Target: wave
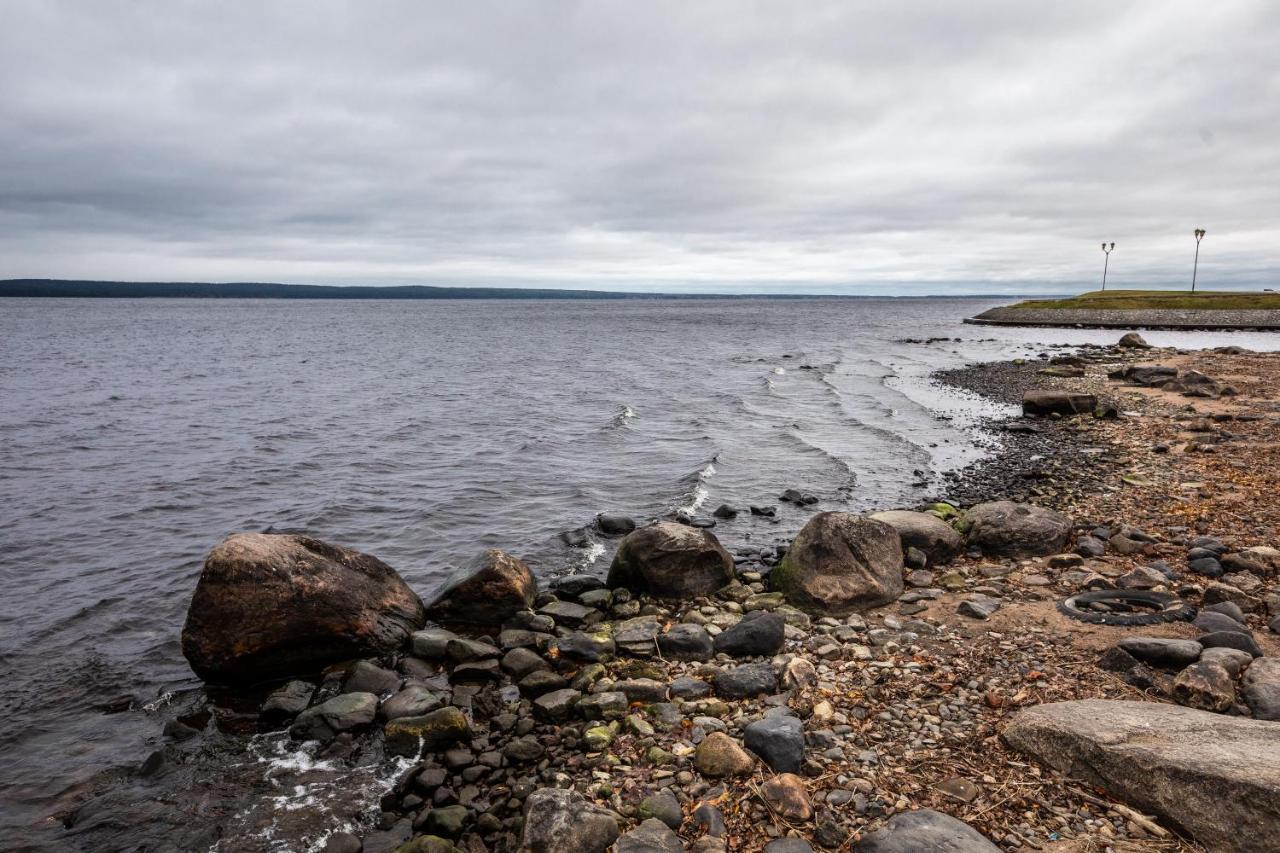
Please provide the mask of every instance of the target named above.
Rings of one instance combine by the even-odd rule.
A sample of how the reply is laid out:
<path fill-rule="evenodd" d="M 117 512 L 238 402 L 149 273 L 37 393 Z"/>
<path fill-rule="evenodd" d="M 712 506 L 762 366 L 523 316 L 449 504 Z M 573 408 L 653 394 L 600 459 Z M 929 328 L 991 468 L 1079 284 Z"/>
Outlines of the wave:
<path fill-rule="evenodd" d="M 720 454 L 717 453 L 700 468 L 681 478 L 681 482 L 690 486 L 681 499 L 683 502 L 675 507 L 676 512 L 691 515 L 695 514 L 707 500 L 710 494 L 706 484 L 717 472 L 716 463 Z"/>

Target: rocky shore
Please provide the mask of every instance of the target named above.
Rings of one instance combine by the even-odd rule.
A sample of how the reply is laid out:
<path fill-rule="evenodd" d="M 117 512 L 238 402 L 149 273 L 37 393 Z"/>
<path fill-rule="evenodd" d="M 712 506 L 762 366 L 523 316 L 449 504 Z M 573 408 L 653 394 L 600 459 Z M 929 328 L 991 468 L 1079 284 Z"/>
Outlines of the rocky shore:
<path fill-rule="evenodd" d="M 729 553 L 700 519 L 601 520 L 620 545 L 607 577 L 566 576 L 540 586 L 519 558 L 488 550 L 424 604 L 377 558 L 301 536 L 237 533 L 210 553 L 183 635 L 183 650 L 201 676 L 241 691 L 270 691 L 256 712 L 255 728 L 317 743 L 317 758 L 353 767 L 396 756 L 404 767 L 374 810 L 316 842 L 329 853 L 696 851 L 1011 851 L 1280 850 L 1280 554 L 1272 502 L 1280 459 L 1280 357 L 1231 349 L 1191 353 L 1152 349 L 1130 335 L 1119 345 L 1047 352 L 1040 359 L 952 371 L 939 380 L 1023 405 L 1027 415 L 1001 424 L 1003 447 L 993 458 L 955 476 L 933 503 L 859 516 L 820 508 L 788 544 Z M 168 761 L 181 761 L 181 732 L 174 729 Z"/>
<path fill-rule="evenodd" d="M 964 322 L 979 325 L 1104 328 L 1109 329 L 1153 329 L 1280 330 L 1280 311 L 1271 309 L 1200 309 L 1156 308 L 1132 309 L 1062 308 L 1043 309 L 1003 307 L 988 310 Z"/>

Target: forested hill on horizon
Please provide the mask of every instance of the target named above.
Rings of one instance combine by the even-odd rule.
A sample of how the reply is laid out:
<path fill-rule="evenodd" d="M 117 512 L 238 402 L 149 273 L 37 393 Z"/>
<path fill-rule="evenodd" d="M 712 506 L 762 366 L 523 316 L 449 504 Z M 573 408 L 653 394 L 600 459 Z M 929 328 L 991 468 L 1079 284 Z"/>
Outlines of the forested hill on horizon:
<path fill-rule="evenodd" d="M 709 299 L 759 298 L 776 299 L 801 298 L 886 298 L 884 294 L 743 293 L 737 294 L 609 291 L 532 288 L 407 285 L 391 286 L 314 285 L 246 282 L 137 282 L 42 279 L 0 279 L 0 297 L 51 298 L 141 298 L 371 299 L 431 300 L 437 299 Z M 967 298 L 976 294 L 918 294 L 922 298 Z"/>

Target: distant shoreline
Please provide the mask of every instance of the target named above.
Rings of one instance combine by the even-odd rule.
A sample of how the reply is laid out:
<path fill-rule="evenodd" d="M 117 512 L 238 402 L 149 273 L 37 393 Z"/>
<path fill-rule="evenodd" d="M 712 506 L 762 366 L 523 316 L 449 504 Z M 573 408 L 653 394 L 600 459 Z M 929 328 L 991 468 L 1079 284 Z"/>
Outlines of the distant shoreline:
<path fill-rule="evenodd" d="M 209 283 L 197 282 L 135 282 L 41 279 L 0 279 L 0 298 L 52 298 L 127 299 L 150 298 L 227 299 L 426 300 L 488 300 L 509 299 L 532 300 L 774 299 L 964 299 L 1001 297 L 981 294 L 939 294 L 912 296 L 857 294 L 751 294 L 680 293 L 516 288 L 429 286 L 421 285 L 383 286 L 317 285 L 244 282 Z"/>

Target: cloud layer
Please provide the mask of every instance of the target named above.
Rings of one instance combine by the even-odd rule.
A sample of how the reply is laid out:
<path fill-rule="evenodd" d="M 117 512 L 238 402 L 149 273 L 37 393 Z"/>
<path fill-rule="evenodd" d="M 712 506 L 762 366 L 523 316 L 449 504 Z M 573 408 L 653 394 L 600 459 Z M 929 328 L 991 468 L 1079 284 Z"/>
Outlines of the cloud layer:
<path fill-rule="evenodd" d="M 1065 290 L 1097 284 L 1103 240 L 1117 241 L 1109 284 L 1178 287 L 1188 283 L 1195 226 L 1207 228 L 1200 274 L 1209 286 L 1280 287 L 1280 5 L 1267 2 L 1033 3 L 664 2 L 303 2 L 252 4 L 9 1 L 0 42 L 0 276 L 588 286 L 633 289 L 923 292 Z"/>

